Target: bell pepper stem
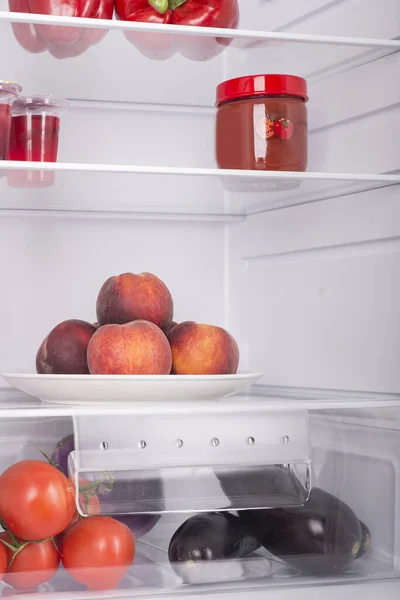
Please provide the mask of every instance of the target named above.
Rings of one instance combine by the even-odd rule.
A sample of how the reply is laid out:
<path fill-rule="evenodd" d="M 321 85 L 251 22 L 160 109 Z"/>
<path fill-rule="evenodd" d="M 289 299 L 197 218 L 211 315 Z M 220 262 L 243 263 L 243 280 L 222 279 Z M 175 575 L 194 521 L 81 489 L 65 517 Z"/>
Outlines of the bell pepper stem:
<path fill-rule="evenodd" d="M 169 0 L 168 5 L 169 3 L 169 8 L 172 10 L 174 10 L 178 8 L 186 2 L 188 0 Z"/>
<path fill-rule="evenodd" d="M 157 11 L 162 14 L 165 14 L 169 7 L 168 2 L 168 0 L 148 0 L 149 5 L 151 6 Z"/>

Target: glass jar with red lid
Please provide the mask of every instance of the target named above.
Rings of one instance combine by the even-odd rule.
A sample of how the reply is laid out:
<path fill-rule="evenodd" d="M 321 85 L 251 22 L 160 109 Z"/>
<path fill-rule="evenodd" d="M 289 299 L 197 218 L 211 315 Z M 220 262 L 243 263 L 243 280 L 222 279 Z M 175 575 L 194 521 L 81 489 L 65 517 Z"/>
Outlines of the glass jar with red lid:
<path fill-rule="evenodd" d="M 225 169 L 267 170 L 284 171 L 305 171 L 307 166 L 307 139 L 308 135 L 307 120 L 307 83 L 303 78 L 291 75 L 273 74 L 263 74 L 242 77 L 223 82 L 217 87 L 216 152 L 218 167 Z"/>

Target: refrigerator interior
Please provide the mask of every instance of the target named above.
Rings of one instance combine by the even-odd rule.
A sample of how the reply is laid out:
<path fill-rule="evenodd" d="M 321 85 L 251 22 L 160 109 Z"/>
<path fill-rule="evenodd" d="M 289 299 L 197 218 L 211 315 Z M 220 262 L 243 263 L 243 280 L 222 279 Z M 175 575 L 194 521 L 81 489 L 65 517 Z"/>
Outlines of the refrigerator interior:
<path fill-rule="evenodd" d="M 69 98 L 69 107 L 62 119 L 58 165 L 43 170 L 54 175 L 54 185 L 47 188 L 19 188 L 20 165 L 0 165 L 0 245 L 2 286 L 0 364 L 2 372 L 33 372 L 38 345 L 56 323 L 73 317 L 95 322 L 95 298 L 104 280 L 115 273 L 152 271 L 166 282 L 175 300 L 175 321 L 191 320 L 223 326 L 237 338 L 241 353 L 240 370 L 263 372 L 263 377 L 247 396 L 222 402 L 214 415 L 212 407 L 172 407 L 168 422 L 186 424 L 172 437 L 159 425 L 153 460 L 163 470 L 166 508 L 153 529 L 138 544 L 136 561 L 118 589 L 101 596 L 164 595 L 230 592 L 261 595 L 267 590 L 279 600 L 290 593 L 318 598 L 323 584 L 332 584 L 322 593 L 377 598 L 385 581 L 387 598 L 398 598 L 399 542 L 399 482 L 400 390 L 398 315 L 400 300 L 399 114 L 400 10 L 398 0 L 241 0 L 240 34 L 222 54 L 207 62 L 190 61 L 178 54 L 167 60 L 150 60 L 126 41 L 119 22 L 96 47 L 73 59 L 57 60 L 48 54 L 27 54 L 14 39 L 6 0 L 0 0 L 0 76 L 22 84 L 25 94 L 46 93 Z M 260 548 L 249 557 L 212 565 L 186 586 L 170 567 L 167 552 L 171 537 L 196 504 L 196 510 L 224 510 L 228 499 L 212 469 L 222 464 L 209 442 L 213 438 L 232 444 L 228 463 L 231 474 L 253 464 L 246 441 L 254 437 L 258 465 L 286 464 L 279 454 L 289 424 L 305 441 L 303 456 L 289 456 L 287 463 L 310 463 L 312 484 L 342 499 L 371 530 L 371 549 L 344 573 L 323 578 L 301 575 Z M 309 166 L 306 174 L 261 174 L 217 171 L 214 152 L 215 88 L 224 79 L 257 72 L 285 72 L 307 77 L 309 89 Z M 62 437 L 84 426 L 81 452 L 93 450 L 93 464 L 103 456 L 100 444 L 121 442 L 117 453 L 109 452 L 109 470 L 123 469 L 113 457 L 136 456 L 143 435 L 132 411 L 41 406 L 36 400 L 13 391 L 0 377 L 0 471 L 23 458 L 37 458 L 39 448 L 49 454 Z M 95 597 L 62 571 L 35 592 L 80 598 Z M 207 447 L 209 457 L 201 475 L 180 470 L 178 481 L 172 476 L 176 450 L 168 450 L 171 440 L 182 439 L 185 468 Z M 257 413 L 276 436 L 274 460 L 266 437 L 254 434 Z M 250 425 L 241 439 L 230 436 L 230 427 L 241 417 Z M 185 511 L 168 512 L 178 482 Z M 161 419 L 164 408 L 159 413 L 143 410 L 145 430 L 151 432 L 152 419 Z M 112 418 L 111 439 L 100 439 L 101 424 Z M 197 412 L 203 416 L 204 438 L 196 438 Z M 1 595 L 18 594 L 2 583 Z M 198 442 L 188 449 L 187 438 Z"/>

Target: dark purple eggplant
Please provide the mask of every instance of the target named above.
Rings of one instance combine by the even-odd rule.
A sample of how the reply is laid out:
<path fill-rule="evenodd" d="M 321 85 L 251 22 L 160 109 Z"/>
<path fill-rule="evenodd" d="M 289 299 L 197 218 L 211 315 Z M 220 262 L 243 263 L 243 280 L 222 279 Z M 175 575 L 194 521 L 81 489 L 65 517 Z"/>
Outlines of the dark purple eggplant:
<path fill-rule="evenodd" d="M 111 485 L 111 490 L 107 490 L 108 485 L 100 485 L 96 493 L 100 501 L 101 511 L 106 514 L 117 510 L 121 513 L 128 513 L 131 509 L 140 514 L 129 515 L 131 514 L 112 515 L 118 520 L 127 525 L 137 540 L 153 529 L 161 515 L 147 514 L 151 511 L 164 511 L 164 495 L 162 479 L 158 477 L 146 480 L 142 478 L 137 480 L 116 481 Z M 68 477 L 68 456 L 75 449 L 74 442 L 74 435 L 70 434 L 62 439 L 57 445 L 51 457 L 51 461 Z"/>
<path fill-rule="evenodd" d="M 257 536 L 261 544 L 270 552 L 303 574 L 320 576 L 339 573 L 347 569 L 357 557 L 362 539 L 362 529 L 359 520 L 349 506 L 334 496 L 318 488 L 313 488 L 307 502 L 302 507 L 279 509 L 241 511 L 240 519 L 249 532 Z"/>
<path fill-rule="evenodd" d="M 244 526 L 238 517 L 228 513 L 211 512 L 198 514 L 191 517 L 180 526 L 171 539 L 168 552 L 169 560 L 174 571 L 186 582 L 193 582 L 193 573 L 196 568 L 196 563 L 203 563 L 245 557 L 259 548 L 260 544 L 254 536 L 248 533 L 247 527 Z"/>
<path fill-rule="evenodd" d="M 61 470 L 66 477 L 68 477 L 68 457 L 71 452 L 74 451 L 74 436 L 75 435 L 71 434 L 66 436 L 58 443 L 51 456 L 51 460 L 54 465 Z"/>
<path fill-rule="evenodd" d="M 362 533 L 362 535 L 359 552 L 358 553 L 356 557 L 357 559 L 362 557 L 369 549 L 371 541 L 371 536 L 369 528 L 360 520 L 360 524 Z"/>
<path fill-rule="evenodd" d="M 236 510 L 261 506 L 271 508 L 298 505 L 302 505 L 307 499 L 307 492 L 290 468 L 274 465 L 260 467 L 246 467 L 228 471 L 220 469 L 213 470 L 223 491 L 231 503 L 232 510 Z"/>

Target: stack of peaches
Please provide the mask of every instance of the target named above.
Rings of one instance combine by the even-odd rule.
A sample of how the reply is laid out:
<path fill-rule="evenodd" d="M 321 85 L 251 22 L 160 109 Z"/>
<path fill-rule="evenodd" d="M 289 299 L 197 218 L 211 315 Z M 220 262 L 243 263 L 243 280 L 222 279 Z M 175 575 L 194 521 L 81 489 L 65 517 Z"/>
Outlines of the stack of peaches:
<path fill-rule="evenodd" d="M 173 299 L 167 286 L 155 275 L 148 273 L 135 274 L 126 273 L 108 279 L 101 288 L 97 300 L 97 323 L 92 324 L 85 321 L 73 319 L 60 323 L 49 333 L 40 346 L 36 358 L 36 369 L 39 374 L 149 375 L 202 375 L 235 374 L 238 368 L 239 350 L 236 341 L 227 331 L 219 327 L 187 321 L 178 324 L 173 321 Z"/>

